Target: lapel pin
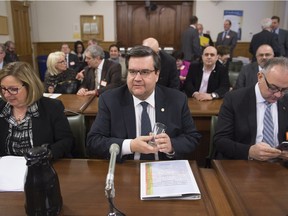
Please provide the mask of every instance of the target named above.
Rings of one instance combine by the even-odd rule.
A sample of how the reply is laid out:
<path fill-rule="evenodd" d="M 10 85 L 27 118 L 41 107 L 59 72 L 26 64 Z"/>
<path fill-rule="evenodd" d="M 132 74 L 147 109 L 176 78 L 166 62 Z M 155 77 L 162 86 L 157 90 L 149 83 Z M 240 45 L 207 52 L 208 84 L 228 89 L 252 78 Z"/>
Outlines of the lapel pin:
<path fill-rule="evenodd" d="M 161 108 L 161 112 L 164 112 L 166 110 L 163 108 Z"/>

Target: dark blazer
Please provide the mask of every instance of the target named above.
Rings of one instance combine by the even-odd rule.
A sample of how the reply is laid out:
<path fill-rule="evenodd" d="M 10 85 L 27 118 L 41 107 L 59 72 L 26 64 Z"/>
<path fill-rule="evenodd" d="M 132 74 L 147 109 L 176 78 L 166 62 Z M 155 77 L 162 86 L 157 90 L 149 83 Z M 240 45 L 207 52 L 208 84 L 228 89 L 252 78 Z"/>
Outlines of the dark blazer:
<path fill-rule="evenodd" d="M 184 32 L 182 35 L 182 46 L 181 51 L 183 52 L 184 56 L 184 60 L 189 61 L 189 62 L 194 60 L 200 58 L 202 53 L 201 52 L 200 42 L 198 30 L 193 27 L 189 26 Z"/>
<path fill-rule="evenodd" d="M 258 63 L 256 62 L 252 62 L 242 67 L 236 82 L 235 89 L 242 88 L 242 87 L 255 86 L 255 85 L 258 81 L 257 73 L 259 72 Z"/>
<path fill-rule="evenodd" d="M 61 101 L 53 99 L 42 97 L 37 103 L 39 111 L 40 117 L 32 117 L 32 124 L 33 142 L 34 146 L 39 146 L 43 144 L 50 144 L 49 147 L 51 149 L 54 159 L 65 157 L 71 157 L 71 152 L 74 142 L 73 136 L 68 122 L 67 118 L 64 113 L 64 107 Z M 0 156 L 7 155 L 5 151 L 5 141 L 8 134 L 9 126 L 7 122 L 4 118 L 0 118 L 0 126 L 1 130 L 0 137 Z M 2 101 L 0 104 L 0 113 L 6 104 L 7 103 Z"/>
<path fill-rule="evenodd" d="M 253 36 L 251 42 L 250 41 L 249 51 L 253 56 L 252 61 L 256 61 L 256 52 L 259 47 L 264 44 L 267 44 L 271 46 L 274 52 L 274 55 L 275 57 L 280 56 L 280 46 L 278 42 L 278 38 L 277 35 L 267 30 L 262 30 L 262 31 L 254 35 Z"/>
<path fill-rule="evenodd" d="M 7 62 L 3 59 L 3 64 L 2 68 L 6 67 L 4 66 L 8 64 L 8 62 Z"/>
<path fill-rule="evenodd" d="M 233 31 L 230 29 L 228 33 L 224 39 L 225 40 L 222 40 L 223 32 L 225 31 L 220 32 L 217 37 L 217 39 L 215 43 L 215 47 L 217 47 L 219 45 L 225 45 L 230 47 L 230 51 L 231 59 L 233 55 L 233 51 L 236 46 L 238 38 L 237 33 L 234 31 Z"/>
<path fill-rule="evenodd" d="M 19 61 L 19 58 L 17 54 L 13 52 L 12 54 L 10 51 L 6 50 L 6 54 L 5 55 L 4 60 L 7 64 L 11 62 Z"/>
<path fill-rule="evenodd" d="M 100 89 L 98 89 L 98 93 L 99 95 L 105 91 L 105 90 L 110 89 L 117 87 L 121 85 L 121 65 L 112 61 L 107 59 L 104 60 L 104 62 L 101 74 Z M 84 73 L 84 78 L 80 88 L 86 88 L 89 90 L 94 90 L 95 88 L 95 68 L 92 68 L 86 67 Z M 105 87 L 103 83 L 107 83 Z"/>
<path fill-rule="evenodd" d="M 288 57 L 288 31 L 283 29 L 279 29 L 278 40 L 280 47 L 280 55 L 283 56 Z"/>
<path fill-rule="evenodd" d="M 73 69 L 75 72 L 79 72 L 80 70 L 81 65 L 78 59 L 77 55 L 70 53 L 69 52 L 68 61 L 69 69 Z M 66 60 L 67 62 L 67 59 Z"/>
<path fill-rule="evenodd" d="M 229 79 L 227 68 L 220 64 L 216 64 L 216 65 L 213 71 L 212 71 L 208 81 L 207 93 L 211 93 L 213 92 L 218 93 L 219 97 L 223 97 L 227 91 L 229 91 L 230 84 Z M 192 96 L 195 91 L 199 91 L 201 84 L 203 73 L 203 63 L 191 63 L 189 69 L 184 86 L 184 90 L 188 97 L 192 97 Z"/>
<path fill-rule="evenodd" d="M 120 146 L 120 152 L 121 150 L 124 139 L 132 139 L 136 138 L 136 127 L 135 112 L 133 98 L 126 85 L 107 91 L 99 97 L 97 118 L 96 118 L 87 137 L 87 150 L 90 155 L 94 155 L 106 158 L 110 158 L 109 149 L 111 144 L 116 143 Z M 169 135 L 175 152 L 175 159 L 180 159 L 192 153 L 198 144 L 200 135 L 197 131 L 190 113 L 187 102 L 187 97 L 180 91 L 159 85 L 157 85 L 155 91 L 155 106 L 156 122 L 164 123 L 167 127 L 166 133 Z M 168 159 L 166 154 L 159 152 L 159 159 L 162 160 Z M 121 159 L 132 159 L 130 154 Z M 120 156 L 121 152 L 117 156 L 117 161 L 121 160 Z"/>
<path fill-rule="evenodd" d="M 176 60 L 170 55 L 164 51 L 160 50 L 159 53 L 159 54 L 161 61 L 161 67 L 159 77 L 157 84 L 172 88 L 179 89 L 180 82 L 178 73 L 176 65 Z"/>
<path fill-rule="evenodd" d="M 214 145 L 216 149 L 216 158 L 221 159 L 241 159 L 247 160 L 250 146 L 255 144 L 257 129 L 257 122 L 255 86 L 250 86 L 252 87 L 243 88 L 227 93 L 225 97 L 219 113 L 218 121 L 214 138 Z M 286 96 L 277 102 L 278 108 L 278 128 L 279 126 L 278 138 L 280 143 L 285 140 L 285 134 L 288 129 L 288 101 Z"/>

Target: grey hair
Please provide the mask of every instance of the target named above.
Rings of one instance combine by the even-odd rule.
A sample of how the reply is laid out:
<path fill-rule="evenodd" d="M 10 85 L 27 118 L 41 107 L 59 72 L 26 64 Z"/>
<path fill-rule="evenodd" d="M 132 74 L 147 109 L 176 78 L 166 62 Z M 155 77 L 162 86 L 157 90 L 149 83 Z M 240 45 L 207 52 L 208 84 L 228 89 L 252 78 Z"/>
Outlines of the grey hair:
<path fill-rule="evenodd" d="M 103 51 L 102 47 L 101 47 L 98 45 L 91 45 L 87 47 L 85 51 L 85 53 L 89 52 L 90 53 L 92 58 L 95 58 L 99 56 L 102 59 L 106 58 L 105 57 L 104 51 Z"/>
<path fill-rule="evenodd" d="M 279 66 L 283 68 L 287 71 L 288 71 L 288 58 L 284 57 L 275 57 L 273 58 L 268 60 L 265 64 L 262 70 L 262 71 L 265 75 L 269 73 L 274 66 Z"/>
<path fill-rule="evenodd" d="M 266 18 L 262 20 L 261 23 L 262 29 L 270 28 L 270 27 L 272 23 L 272 19 L 270 18 Z"/>

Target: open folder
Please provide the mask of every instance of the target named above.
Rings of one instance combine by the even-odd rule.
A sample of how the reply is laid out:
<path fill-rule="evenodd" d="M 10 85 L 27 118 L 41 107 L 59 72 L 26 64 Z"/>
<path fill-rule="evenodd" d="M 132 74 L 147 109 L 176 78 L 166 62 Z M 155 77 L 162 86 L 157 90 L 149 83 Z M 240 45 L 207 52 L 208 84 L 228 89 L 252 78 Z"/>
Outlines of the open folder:
<path fill-rule="evenodd" d="M 175 160 L 171 161 L 165 161 L 149 162 L 145 162 L 140 164 L 140 177 L 141 191 L 140 195 L 142 200 L 147 200 L 178 199 L 183 199 L 194 200 L 201 199 L 201 194 L 195 179 L 188 161 L 186 160 Z"/>

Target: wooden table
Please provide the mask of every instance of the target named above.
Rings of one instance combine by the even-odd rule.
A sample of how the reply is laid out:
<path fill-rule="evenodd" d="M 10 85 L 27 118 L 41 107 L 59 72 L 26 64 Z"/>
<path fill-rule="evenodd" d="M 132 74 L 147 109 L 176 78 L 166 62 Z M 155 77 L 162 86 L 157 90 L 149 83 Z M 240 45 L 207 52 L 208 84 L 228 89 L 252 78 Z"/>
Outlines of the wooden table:
<path fill-rule="evenodd" d="M 237 161 L 225 160 L 223 161 L 213 161 L 213 167 L 216 173 L 216 175 L 231 207 L 231 208 L 235 215 L 266 216 L 279 215 L 288 216 L 288 169 L 278 163 L 263 162 L 257 161 Z M 210 175 L 210 180 L 213 179 Z"/>
<path fill-rule="evenodd" d="M 94 98 L 95 97 L 94 95 L 88 96 L 81 96 L 74 94 L 62 94 L 61 96 L 57 98 L 57 99 L 61 100 L 66 110 L 78 113 L 83 113 L 83 112 L 88 106 Z"/>
<path fill-rule="evenodd" d="M 203 216 L 207 215 L 211 216 L 216 215 L 215 211 L 224 216 L 222 206 L 213 206 L 210 197 L 204 184 L 198 168 L 195 162 L 191 161 L 190 163 L 202 196 L 201 200 L 160 200 L 140 201 L 140 165 L 139 161 L 126 161 L 121 164 L 116 164 L 115 173 L 115 186 L 116 196 L 114 200 L 115 206 L 128 216 L 131 215 L 144 216 L 151 215 L 164 216 L 168 215 L 175 216 L 187 216 L 196 215 Z M 62 160 L 55 162 L 54 167 L 58 173 L 63 201 L 63 216 L 69 215 L 88 216 L 100 216 L 107 215 L 109 210 L 108 202 L 104 191 L 106 176 L 108 171 L 109 161 L 102 160 L 71 159 L 73 160 Z M 8 193 L 0 193 L 0 215 L 5 215 L 13 216 L 24 215 L 25 211 L 24 207 L 25 197 L 23 192 L 12 192 Z"/>

